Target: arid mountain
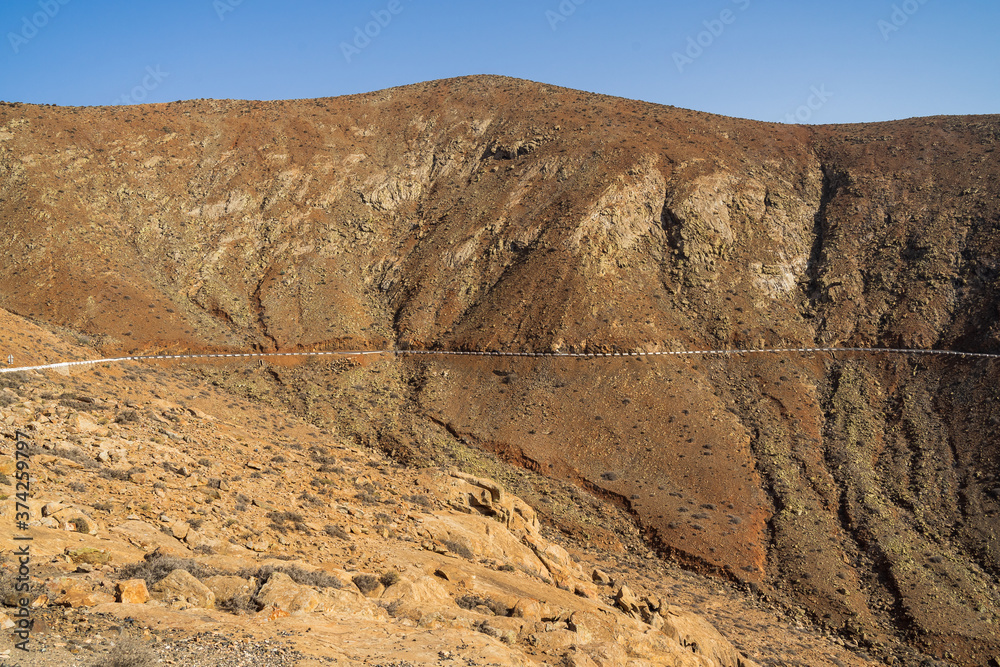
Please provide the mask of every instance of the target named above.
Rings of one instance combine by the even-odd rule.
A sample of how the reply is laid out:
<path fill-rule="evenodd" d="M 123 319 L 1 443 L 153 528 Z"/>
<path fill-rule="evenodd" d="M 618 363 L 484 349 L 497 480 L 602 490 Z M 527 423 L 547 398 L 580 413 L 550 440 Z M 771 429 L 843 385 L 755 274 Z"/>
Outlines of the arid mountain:
<path fill-rule="evenodd" d="M 650 350 L 838 346 L 887 346 L 996 351 L 1000 264 L 1000 117 L 939 117 L 867 125 L 799 127 L 732 119 L 498 77 L 469 77 L 340 98 L 266 103 L 206 100 L 116 108 L 0 107 L 0 306 L 34 321 L 79 332 L 106 351 L 347 349 L 397 347 L 479 350 Z M 958 664 L 979 665 L 999 653 L 1000 590 L 997 362 L 883 355 L 810 353 L 729 357 L 564 359 L 398 358 L 375 373 L 335 373 L 311 364 L 213 376 L 218 384 L 276 403 L 407 462 L 472 465 L 476 450 L 547 476 L 628 511 L 650 548 L 689 567 L 742 583 L 786 605 L 792 614 L 873 646 L 902 641 Z M 539 488 L 516 490 L 550 522 L 579 539 L 611 548 L 624 542 L 580 498 Z"/>

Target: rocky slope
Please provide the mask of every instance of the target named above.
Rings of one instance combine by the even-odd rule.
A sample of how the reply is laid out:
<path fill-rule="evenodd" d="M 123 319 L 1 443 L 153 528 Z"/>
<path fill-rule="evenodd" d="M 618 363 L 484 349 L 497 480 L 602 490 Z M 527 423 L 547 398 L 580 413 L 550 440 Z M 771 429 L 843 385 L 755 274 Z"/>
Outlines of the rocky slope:
<path fill-rule="evenodd" d="M 863 649 L 786 622 L 773 608 L 735 590 L 649 561 L 577 546 L 540 524 L 533 509 L 495 483 L 451 468 L 406 469 L 374 452 L 357 448 L 293 416 L 202 383 L 199 368 L 131 363 L 122 367 L 73 370 L 73 375 L 28 373 L 0 375 L 0 417 L 6 437 L 0 451 L 0 498 L 4 525 L 14 525 L 14 434 L 20 430 L 31 444 L 31 518 L 29 530 L 3 531 L 0 604 L 11 605 L 16 565 L 14 535 L 30 535 L 32 631 L 27 655 L 14 648 L 10 628 L 16 609 L 0 610 L 3 664 L 57 665 L 146 664 L 152 657 L 183 665 L 640 665 L 753 666 L 752 662 L 709 622 L 709 618 L 748 653 L 793 664 L 872 664 Z M 5 348 L 20 356 L 76 357 L 88 351 L 2 312 Z M 135 661 L 112 663 L 115 655 Z"/>
<path fill-rule="evenodd" d="M 0 307 L 83 334 L 103 350 L 380 348 L 616 350 L 829 345 L 937 347 L 985 351 L 997 349 L 998 117 L 915 119 L 882 124 L 804 128 L 731 119 L 497 77 L 471 77 L 334 99 L 266 103 L 215 101 L 84 109 L 8 105 L 0 108 Z M 995 363 L 899 357 L 790 355 L 781 357 L 568 360 L 396 359 L 370 372 L 332 374 L 313 366 L 207 373 L 219 385 L 290 409 L 358 444 L 381 448 L 402 461 L 480 467 L 478 450 L 570 486 L 564 495 L 532 484 L 517 490 L 546 520 L 592 545 L 615 547 L 618 533 L 584 510 L 589 496 L 618 504 L 658 555 L 757 588 L 805 619 L 874 646 L 902 641 L 958 664 L 982 664 L 997 652 L 998 590 Z M 498 462 L 489 476 L 514 475 Z"/>

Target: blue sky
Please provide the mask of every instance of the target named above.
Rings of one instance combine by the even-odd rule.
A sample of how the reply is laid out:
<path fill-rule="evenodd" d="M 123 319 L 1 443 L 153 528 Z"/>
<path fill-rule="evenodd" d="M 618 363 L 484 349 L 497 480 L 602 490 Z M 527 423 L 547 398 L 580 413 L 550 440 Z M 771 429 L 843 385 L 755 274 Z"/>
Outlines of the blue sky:
<path fill-rule="evenodd" d="M 841 0 L 837 2 L 782 2 L 763 0 L 713 0 L 706 2 L 664 2 L 617 0 L 363 0 L 352 2 L 298 0 L 3 0 L 0 10 L 0 96 L 1 100 L 68 105 L 98 105 L 203 98 L 283 99 L 335 96 L 466 74 L 501 74 L 574 88 L 739 117 L 782 122 L 829 123 L 875 121 L 926 115 L 1000 113 L 1000 1 L 991 0 Z"/>

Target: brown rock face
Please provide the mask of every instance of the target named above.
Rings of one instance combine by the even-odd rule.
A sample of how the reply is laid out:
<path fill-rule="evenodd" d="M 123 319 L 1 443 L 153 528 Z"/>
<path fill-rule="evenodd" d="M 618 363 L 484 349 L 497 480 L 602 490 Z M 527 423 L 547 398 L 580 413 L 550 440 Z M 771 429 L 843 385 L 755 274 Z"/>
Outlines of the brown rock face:
<path fill-rule="evenodd" d="M 460 350 L 657 350 L 840 346 L 998 350 L 999 117 L 939 117 L 878 124 L 805 128 L 730 119 L 496 77 L 471 77 L 335 99 L 266 103 L 205 101 L 79 110 L 9 104 L 0 108 L 0 307 L 83 334 L 107 351 L 436 347 Z M 906 636 L 923 649 L 975 665 L 997 653 L 1000 481 L 997 477 L 997 367 L 994 361 L 862 354 L 785 353 L 780 355 L 575 359 L 402 357 L 380 360 L 369 369 L 333 364 L 271 366 L 218 381 L 247 395 L 285 401 L 309 417 L 408 460 L 461 458 L 462 447 L 477 448 L 580 488 L 568 501 L 544 493 L 528 499 L 547 520 L 584 539 L 613 542 L 606 529 L 581 519 L 588 493 L 628 508 L 652 548 L 694 568 L 753 583 L 854 637 Z M 469 503 L 511 513 L 482 487 Z"/>

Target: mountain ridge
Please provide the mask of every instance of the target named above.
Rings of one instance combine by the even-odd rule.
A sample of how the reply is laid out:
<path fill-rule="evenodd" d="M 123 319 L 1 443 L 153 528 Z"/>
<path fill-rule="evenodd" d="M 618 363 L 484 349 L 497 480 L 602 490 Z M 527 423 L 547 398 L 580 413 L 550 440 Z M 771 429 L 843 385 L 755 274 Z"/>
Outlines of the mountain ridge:
<path fill-rule="evenodd" d="M 102 350 L 276 350 L 344 345 L 605 351 L 681 347 L 952 347 L 974 351 L 997 350 L 997 204 L 999 116 L 945 117 L 835 126 L 794 126 L 733 119 L 503 78 L 452 79 L 340 98 L 290 102 L 193 102 L 109 109 L 0 108 L 0 214 L 7 230 L 0 245 L 0 307 L 92 336 Z M 319 421 L 338 422 L 346 436 L 420 460 L 444 456 L 458 439 L 622 500 L 662 551 L 789 597 L 815 621 L 856 636 L 902 639 L 970 662 L 995 650 L 992 626 L 1000 605 L 988 582 L 1000 569 L 995 533 L 995 441 L 971 435 L 990 432 L 992 366 L 971 364 L 958 373 L 948 360 L 788 359 L 778 360 L 611 360 L 597 377 L 580 364 L 505 359 L 478 365 L 462 359 L 401 361 L 395 371 L 404 389 L 369 419 L 342 416 L 343 389 L 305 370 L 283 369 L 257 387 Z M 540 512 L 575 535 L 588 530 L 541 507 Z M 928 560 L 944 550 L 949 566 Z"/>

